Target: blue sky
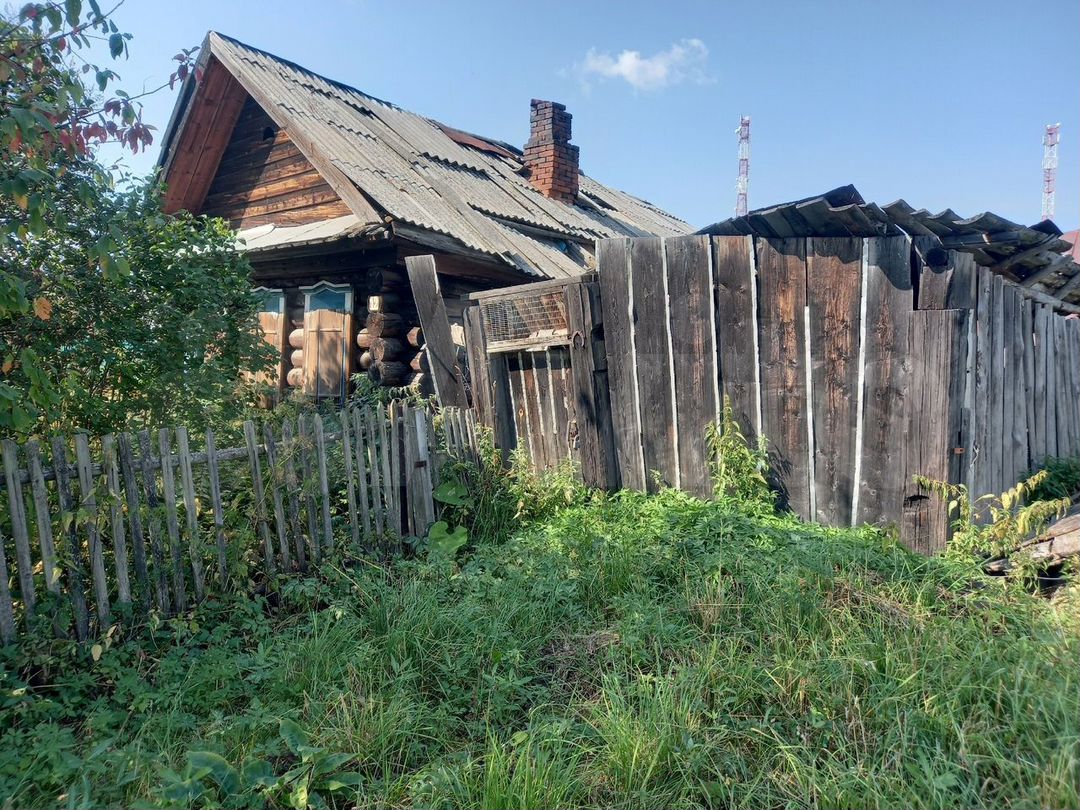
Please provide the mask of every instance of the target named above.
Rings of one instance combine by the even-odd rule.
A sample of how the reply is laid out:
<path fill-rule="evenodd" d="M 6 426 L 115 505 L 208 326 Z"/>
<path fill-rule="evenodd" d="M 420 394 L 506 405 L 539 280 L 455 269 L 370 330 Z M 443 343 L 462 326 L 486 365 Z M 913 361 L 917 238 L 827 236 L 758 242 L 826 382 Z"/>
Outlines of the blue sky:
<path fill-rule="evenodd" d="M 346 0 L 300 3 L 290 0 L 126 0 L 115 16 L 119 27 L 133 34 L 130 59 L 116 68 L 131 93 L 167 77 L 174 52 L 199 43 L 211 28 L 447 124 L 522 145 L 528 136 L 528 101 L 533 97 L 562 101 L 573 114 L 573 142 L 580 146 L 582 168 L 588 175 L 654 202 L 699 227 L 731 215 L 734 207 L 738 116 L 752 115 L 751 208 L 808 196 L 850 182 L 868 199 L 884 204 L 899 197 L 935 212 L 949 206 L 964 216 L 988 210 L 1029 224 L 1040 219 L 1042 132 L 1045 123 L 1062 122 L 1056 220 L 1065 231 L 1080 224 L 1080 41 L 1080 4 L 1074 0 L 954 2 L 603 2 L 389 2 Z M 147 100 L 143 118 L 163 130 L 176 97 L 166 91 Z M 157 155 L 156 145 L 149 154 L 125 158 L 132 170 L 150 170 Z"/>

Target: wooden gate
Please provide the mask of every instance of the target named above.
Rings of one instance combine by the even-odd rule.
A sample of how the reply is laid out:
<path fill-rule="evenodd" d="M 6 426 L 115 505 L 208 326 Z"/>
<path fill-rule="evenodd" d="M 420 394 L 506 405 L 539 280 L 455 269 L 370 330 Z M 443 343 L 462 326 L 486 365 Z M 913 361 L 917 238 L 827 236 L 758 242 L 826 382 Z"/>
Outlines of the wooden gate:
<path fill-rule="evenodd" d="M 617 485 L 607 393 L 606 360 L 598 284 L 589 276 L 538 283 L 473 294 L 464 314 L 473 397 L 482 421 L 493 429 L 497 446 L 507 454 L 521 446 L 538 469 L 552 468 L 569 459 L 579 466 L 584 480 L 591 485 L 607 488 Z"/>

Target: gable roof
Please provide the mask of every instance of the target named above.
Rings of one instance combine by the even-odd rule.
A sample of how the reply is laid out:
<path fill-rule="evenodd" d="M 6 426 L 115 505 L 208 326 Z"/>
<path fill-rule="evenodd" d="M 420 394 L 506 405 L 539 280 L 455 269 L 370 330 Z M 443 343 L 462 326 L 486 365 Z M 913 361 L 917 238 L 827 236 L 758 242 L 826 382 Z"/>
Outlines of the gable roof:
<path fill-rule="evenodd" d="M 405 239 L 444 250 L 449 243 L 530 275 L 552 277 L 574 275 L 591 266 L 595 240 L 606 237 L 685 234 L 692 230 L 685 222 L 638 198 L 605 186 L 581 174 L 577 203 L 569 206 L 541 195 L 523 175 L 522 151 L 511 145 L 463 132 L 415 114 L 215 32 L 209 32 L 200 58 L 204 66 L 216 61 L 291 136 L 298 147 L 348 205 L 361 225 L 387 222 Z M 159 164 L 168 180 L 187 118 L 186 112 L 200 91 L 190 77 L 165 135 Z"/>
<path fill-rule="evenodd" d="M 942 247 L 972 253 L 977 262 L 1030 290 L 1034 297 L 1067 311 L 1077 311 L 1080 304 L 1080 269 L 1067 236 L 1049 219 L 1031 226 L 1024 226 L 989 212 L 965 219 L 950 209 L 934 214 L 924 209 L 917 210 L 902 199 L 883 206 L 865 201 L 854 185 L 846 185 L 816 196 L 751 211 L 744 216 L 727 219 L 702 229 L 697 233 L 713 235 L 752 235 L 776 238 L 802 237 L 911 235 L 931 237 L 939 241 Z"/>

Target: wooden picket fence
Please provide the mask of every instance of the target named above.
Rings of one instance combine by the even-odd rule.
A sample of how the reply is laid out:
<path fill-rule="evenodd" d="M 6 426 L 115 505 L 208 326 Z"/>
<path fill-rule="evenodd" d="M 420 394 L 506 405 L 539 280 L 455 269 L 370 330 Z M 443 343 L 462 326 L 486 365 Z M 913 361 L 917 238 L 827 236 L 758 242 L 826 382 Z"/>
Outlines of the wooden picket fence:
<path fill-rule="evenodd" d="M 244 424 L 245 446 L 217 449 L 213 430 L 205 432 L 205 448 L 193 453 L 189 429 L 180 427 L 93 439 L 84 433 L 49 441 L 50 466 L 45 466 L 40 441 L 2 441 L 6 517 L 0 524 L 0 641 L 7 645 L 24 633 L 49 624 L 58 636 L 86 640 L 107 631 L 117 605 L 173 615 L 235 585 L 240 562 L 247 566 L 246 578 L 270 580 L 281 574 L 300 574 L 332 553 L 346 535 L 353 555 L 384 553 L 408 535 L 423 535 L 438 515 L 433 494 L 445 464 L 456 459 L 476 459 L 476 421 L 471 410 L 448 408 L 438 411 L 399 400 L 385 406 L 353 407 L 330 416 L 308 415 L 287 421 Z"/>

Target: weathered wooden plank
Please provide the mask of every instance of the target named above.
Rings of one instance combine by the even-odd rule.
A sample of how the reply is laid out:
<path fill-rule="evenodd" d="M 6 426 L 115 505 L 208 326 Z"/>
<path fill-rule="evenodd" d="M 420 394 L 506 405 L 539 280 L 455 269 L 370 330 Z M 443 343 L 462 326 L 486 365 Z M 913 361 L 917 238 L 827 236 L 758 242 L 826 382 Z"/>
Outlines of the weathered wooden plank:
<path fill-rule="evenodd" d="M 674 367 L 674 388 L 680 487 L 701 497 L 708 497 L 713 491 L 707 460 L 705 437 L 708 426 L 716 421 L 717 390 L 719 375 L 716 365 L 716 333 L 713 315 L 713 286 L 709 238 L 704 236 L 687 236 L 665 240 L 668 303 L 672 363 Z"/>
<path fill-rule="evenodd" d="M 66 442 L 62 436 L 54 436 L 51 441 L 53 467 L 56 471 L 57 494 L 60 513 L 60 525 L 68 540 L 68 552 L 66 556 L 67 587 L 72 606 L 75 622 L 76 636 L 81 642 L 89 636 L 89 613 L 85 592 L 86 586 L 82 548 L 78 535 L 75 517 L 76 508 L 71 489 L 70 472 L 67 461 Z"/>
<path fill-rule="evenodd" d="M 429 434 L 427 415 L 423 408 L 411 408 L 415 427 L 415 479 L 417 486 L 417 492 L 415 496 L 418 534 L 425 535 L 435 520 L 435 505 L 433 497 L 432 458 L 432 446 L 435 434 Z"/>
<path fill-rule="evenodd" d="M 418 494 L 415 478 L 415 474 L 417 459 L 417 445 L 415 432 L 416 428 L 408 401 L 401 401 L 400 406 L 400 416 L 402 424 L 402 438 L 404 461 L 402 470 L 403 498 L 406 530 L 409 535 L 416 536 L 420 533 L 416 511 L 416 502 Z"/>
<path fill-rule="evenodd" d="M 95 597 L 95 603 L 99 632 L 104 632 L 111 620 L 111 610 L 109 600 L 109 592 L 100 532 L 98 525 L 98 516 L 94 477 L 88 437 L 85 433 L 77 433 L 74 437 L 78 475 L 80 486 L 80 511 L 83 515 L 90 565 L 91 576 Z"/>
<path fill-rule="evenodd" d="M 546 430 L 538 393 L 537 374 L 534 361 L 535 353 L 530 351 L 518 352 L 521 364 L 521 378 L 523 387 L 532 465 L 537 470 L 547 469 L 550 465 L 547 449 Z M 464 439 L 460 430 L 460 424 L 455 415 L 455 426 L 458 445 L 464 450 Z"/>
<path fill-rule="evenodd" d="M 300 516 L 300 498 L 301 488 L 297 479 L 296 468 L 297 445 L 290 420 L 284 420 L 282 424 L 282 459 L 290 533 L 299 569 L 304 572 L 307 568 L 307 557 L 305 549 L 304 531 Z"/>
<path fill-rule="evenodd" d="M 1070 454 L 1073 458 L 1080 456 L 1080 320 L 1074 319 L 1066 319 L 1065 323 L 1068 339 L 1068 354 L 1067 361 L 1070 372 L 1070 387 L 1068 393 L 1068 400 L 1071 404 L 1070 421 L 1073 441 Z"/>
<path fill-rule="evenodd" d="M 436 394 L 441 404 L 445 406 L 467 407 L 468 403 L 457 361 L 456 345 L 453 341 L 439 284 L 434 255 L 406 257 L 406 263 L 413 295 L 423 331 Z"/>
<path fill-rule="evenodd" d="M 509 399 L 512 407 L 515 441 L 515 448 L 525 452 L 531 464 L 536 459 L 535 443 L 535 437 L 529 425 L 529 413 L 528 404 L 524 382 L 524 357 L 522 351 L 505 355 L 507 364 L 509 391 Z M 457 439 L 452 435 L 455 447 L 457 453 Z"/>
<path fill-rule="evenodd" d="M 798 239 L 755 239 L 755 245 L 759 283 L 759 339 L 762 397 L 762 433 L 768 438 L 772 479 L 781 494 L 781 503 L 806 520 L 811 518 L 810 479 L 808 448 L 805 323 L 806 285 L 805 241 Z"/>
<path fill-rule="evenodd" d="M 216 446 L 216 439 L 213 430 L 208 428 L 206 432 L 207 458 L 209 493 L 215 529 L 215 547 L 218 572 L 218 581 L 222 588 L 227 587 L 228 579 L 228 571 L 227 548 L 224 530 L 224 513 L 221 494 L 219 470 L 219 456 Z"/>
<path fill-rule="evenodd" d="M 473 305 L 465 308 L 463 314 L 467 355 L 469 366 L 469 376 L 473 405 L 477 410 L 482 422 L 490 427 L 494 424 L 492 419 L 493 397 L 489 367 L 479 306 Z"/>
<path fill-rule="evenodd" d="M 827 525 L 846 526 L 851 525 L 856 463 L 856 434 L 860 352 L 863 240 L 855 238 L 810 238 L 807 245 L 807 295 L 813 387 L 811 408 L 815 438 L 814 459 L 816 520 Z"/>
<path fill-rule="evenodd" d="M 569 348 L 560 346 L 548 349 L 546 358 L 551 380 L 552 418 L 555 441 L 559 449 L 560 459 L 569 458 L 580 464 L 580 443 L 573 447 L 568 440 L 568 432 L 570 425 L 568 401 L 573 389 L 570 383 L 571 365 Z"/>
<path fill-rule="evenodd" d="M 278 455 L 278 450 L 271 426 L 268 422 L 263 422 L 264 443 L 268 466 L 270 491 L 282 570 L 287 572 L 292 570 L 292 565 L 284 503 L 284 497 L 282 493 L 283 481 L 283 464 Z"/>
<path fill-rule="evenodd" d="M 192 456 L 186 427 L 176 427 L 179 464 L 186 519 L 185 530 L 188 540 L 189 563 L 191 567 L 196 600 L 201 601 L 205 595 L 205 577 L 202 559 L 201 541 L 198 524 L 198 515 L 192 467 Z"/>
<path fill-rule="evenodd" d="M 301 484 L 304 494 L 305 511 L 308 534 L 308 541 L 310 545 L 310 557 L 317 566 L 321 561 L 321 546 L 318 528 L 318 508 L 315 496 L 316 476 L 312 459 L 313 443 L 311 432 L 305 417 L 301 414 L 298 418 L 298 444 L 301 461 Z"/>
<path fill-rule="evenodd" d="M 136 468 L 130 435 L 125 432 L 118 435 L 118 440 L 121 474 L 123 479 L 129 526 L 131 531 L 134 568 L 140 594 L 140 602 L 145 605 L 151 600 L 149 573 L 147 566 L 146 547 L 139 496 L 139 487 L 136 476 Z"/>
<path fill-rule="evenodd" d="M 714 283 L 716 290 L 715 317 L 719 372 L 723 397 L 730 403 L 734 417 L 744 435 L 753 441 L 760 427 L 757 351 L 757 310 L 755 306 L 755 280 L 752 236 L 712 237 Z"/>
<path fill-rule="evenodd" d="M 356 490 L 355 499 L 358 503 L 351 504 L 351 509 L 358 508 L 362 519 L 362 537 L 365 541 L 370 538 L 372 526 L 369 499 L 370 480 L 367 461 L 369 440 L 365 440 L 364 432 L 364 423 L 362 413 L 357 407 L 343 413 L 343 419 L 348 419 L 351 427 L 351 449 L 354 455 L 350 465 L 355 471 Z M 360 547 L 360 537 L 354 543 L 359 554 Z"/>
<path fill-rule="evenodd" d="M 363 419 L 367 433 L 366 448 L 366 462 L 369 475 L 372 521 L 376 535 L 381 539 L 384 533 L 386 511 L 382 481 L 384 449 L 379 430 L 379 425 L 385 426 L 385 418 L 381 411 L 375 412 L 369 407 L 364 410 Z M 376 419 L 380 420 L 378 425 Z"/>
<path fill-rule="evenodd" d="M 1043 306 L 1042 356 L 1045 384 L 1044 409 L 1044 424 L 1046 425 L 1045 450 L 1047 457 L 1055 457 L 1059 455 L 1059 449 L 1057 445 L 1057 369 L 1054 346 L 1054 314 L 1050 307 Z"/>
<path fill-rule="evenodd" d="M 139 442 L 142 459 L 143 487 L 148 510 L 148 524 L 156 599 L 159 610 L 165 613 L 172 613 L 172 600 L 169 592 L 161 530 L 161 517 L 160 502 L 158 498 L 150 435 L 148 430 L 139 431 Z"/>
<path fill-rule="evenodd" d="M 934 480 L 956 483 L 960 477 L 961 463 L 954 449 L 962 424 L 963 390 L 963 370 L 966 366 L 968 310 L 920 310 L 912 313 L 909 342 L 912 365 L 911 382 L 903 438 L 905 445 L 905 496 L 901 540 L 911 548 L 925 554 L 933 554 L 943 550 L 948 539 L 950 519 L 946 504 L 934 495 L 925 491 L 912 480 L 915 475 L 922 475 Z"/>
<path fill-rule="evenodd" d="M 347 501 L 353 552 L 358 554 L 360 550 L 360 528 L 357 499 L 357 485 L 363 486 L 362 478 L 358 481 L 354 464 L 353 445 L 354 439 L 352 435 L 354 428 L 352 420 L 347 410 L 343 409 L 339 412 L 339 422 L 341 426 L 341 435 L 346 478 Z"/>
<path fill-rule="evenodd" d="M 158 439 L 162 480 L 162 495 L 172 568 L 173 591 L 177 611 L 182 612 L 187 609 L 187 601 L 186 584 L 183 567 L 176 503 L 175 483 L 171 452 L 171 431 L 163 427 L 158 434 Z"/>
<path fill-rule="evenodd" d="M 504 465 L 508 464 L 511 456 L 517 445 L 516 418 L 516 409 L 512 398 L 508 355 L 502 353 L 487 356 L 492 397 L 492 423 L 495 445 L 501 452 L 501 458 Z"/>
<path fill-rule="evenodd" d="M 5 549 L 5 543 L 2 533 L 0 533 L 0 640 L 5 646 L 15 640 L 15 628 L 14 608 L 9 585 L 10 576 Z"/>
<path fill-rule="evenodd" d="M 913 299 L 907 239 L 894 237 L 866 239 L 866 309 L 863 387 L 863 425 L 858 500 L 855 522 L 899 526 L 901 521 L 904 489 L 903 445 L 898 428 L 905 416 L 911 368 L 908 352 L 908 337 Z"/>
<path fill-rule="evenodd" d="M 1016 379 L 1012 351 L 1013 335 L 1019 316 L 1017 306 L 1018 300 L 1014 293 L 1013 285 L 1005 284 L 1002 288 L 1002 342 L 1001 346 L 1002 362 L 1002 431 L 999 438 L 1002 450 L 1002 484 L 1001 491 L 1012 487 L 1016 482 L 1019 472 L 1015 469 L 1014 438 Z"/>
<path fill-rule="evenodd" d="M 666 292 L 664 242 L 658 238 L 640 238 L 632 241 L 630 249 L 633 271 L 631 281 L 633 334 L 636 358 L 638 401 L 641 424 L 641 443 L 646 475 L 646 488 L 654 492 L 658 485 L 677 486 L 679 482 L 676 414 L 674 408 L 674 399 Z"/>
<path fill-rule="evenodd" d="M 1013 481 L 1020 481 L 1030 466 L 1028 429 L 1027 424 L 1027 397 L 1024 346 L 1025 337 L 1024 328 L 1024 315 L 1025 301 L 1020 288 L 1010 284 L 1009 290 L 1012 301 L 1012 319 L 1009 323 L 1008 331 L 1009 343 L 1009 378 L 1007 382 L 1012 400 L 1013 408 L 1011 442 Z"/>
<path fill-rule="evenodd" d="M 16 561 L 20 593 L 24 608 L 25 618 L 29 626 L 33 619 L 36 599 L 30 541 L 25 509 L 25 500 L 19 474 L 18 446 L 10 438 L 2 441 L 3 462 L 9 503 L 9 516 L 12 526 L 12 534 L 16 551 Z"/>
<path fill-rule="evenodd" d="M 390 420 L 388 409 L 380 403 L 377 410 L 376 419 L 379 436 L 379 464 L 381 468 L 380 473 L 382 481 L 383 521 L 386 531 L 393 531 L 399 524 L 393 513 L 395 501 L 394 497 L 393 466 L 391 439 Z M 380 528 L 380 534 L 385 530 Z"/>
<path fill-rule="evenodd" d="M 327 468 L 327 453 L 324 426 L 321 415 L 317 414 L 314 417 L 314 427 L 316 458 L 318 466 L 319 484 L 323 523 L 324 544 L 328 552 L 333 552 L 334 542 L 329 493 L 329 484 Z"/>
<path fill-rule="evenodd" d="M 561 456 L 557 435 L 554 424 L 554 411 L 552 397 L 550 370 L 546 351 L 529 351 L 532 364 L 537 403 L 537 421 L 540 427 L 539 439 L 546 467 L 556 467 Z M 467 427 L 464 422 L 464 412 L 461 412 L 464 444 L 468 447 Z"/>
<path fill-rule="evenodd" d="M 102 437 L 102 452 L 104 473 L 108 489 L 111 533 L 113 546 L 114 564 L 116 575 L 118 600 L 126 605 L 131 602 L 130 582 L 125 527 L 123 515 L 119 470 L 114 436 L 110 434 Z M 46 566 L 46 577 L 48 577 L 48 566 Z"/>
<path fill-rule="evenodd" d="M 266 577 L 272 578 L 276 572 L 273 547 L 267 519 L 263 475 L 254 423 L 250 420 L 246 420 L 243 427 L 248 456 L 248 461 L 252 479 L 253 496 L 258 534 L 262 542 Z"/>
<path fill-rule="evenodd" d="M 1025 420 L 1028 448 L 1027 470 L 1035 469 L 1039 455 L 1039 434 L 1040 426 L 1035 409 L 1035 386 L 1034 305 L 1026 296 L 1021 303 L 1022 309 L 1021 328 L 1023 360 L 1025 407 Z"/>
<path fill-rule="evenodd" d="M 608 383 L 610 393 L 613 435 L 620 486 L 640 491 L 646 487 L 641 439 L 640 417 L 637 403 L 636 358 L 631 317 L 632 293 L 631 281 L 633 273 L 630 255 L 630 239 L 601 239 L 597 243 L 597 257 L 604 323 Z"/>
<path fill-rule="evenodd" d="M 388 491 L 390 497 L 388 501 L 388 525 L 399 545 L 403 535 L 404 527 L 402 522 L 405 484 L 403 465 L 401 402 L 394 399 L 388 408 L 389 420 L 389 442 L 387 446 L 387 452 L 389 460 L 389 473 L 386 479 L 389 484 Z"/>
<path fill-rule="evenodd" d="M 29 475 L 44 576 L 46 588 L 50 593 L 59 594 L 61 589 L 60 580 L 60 570 L 58 564 L 48 500 L 48 494 L 42 468 L 39 445 L 36 440 L 30 440 L 24 447 Z"/>
<path fill-rule="evenodd" d="M 1005 399 L 1004 370 L 1004 279 L 995 273 L 992 280 L 991 315 L 989 414 L 990 486 L 993 493 L 1000 493 L 1013 484 L 1005 480 L 1003 449 Z"/>
<path fill-rule="evenodd" d="M 926 236 L 916 236 L 912 238 L 914 257 L 919 279 L 917 309 L 973 309 L 975 305 L 975 277 L 977 269 L 973 255 L 969 253 L 942 249 L 938 238 Z"/>
<path fill-rule="evenodd" d="M 1055 410 L 1057 438 L 1057 454 L 1062 457 L 1068 457 L 1073 452 L 1070 427 L 1071 405 L 1068 400 L 1069 387 L 1065 323 L 1063 318 L 1055 314 L 1052 318 L 1053 326 L 1053 341 L 1052 348 L 1055 371 Z"/>

